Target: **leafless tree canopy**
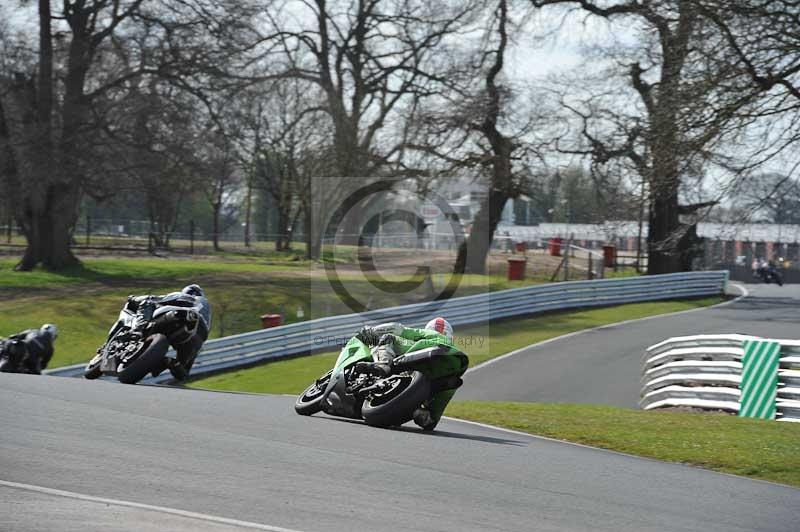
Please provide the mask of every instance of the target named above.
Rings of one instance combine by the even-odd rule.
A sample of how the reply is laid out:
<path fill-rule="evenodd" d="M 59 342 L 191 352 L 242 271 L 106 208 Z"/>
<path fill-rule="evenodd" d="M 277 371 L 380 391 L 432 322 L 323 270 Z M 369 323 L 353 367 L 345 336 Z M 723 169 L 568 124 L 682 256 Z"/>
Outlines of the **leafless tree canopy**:
<path fill-rule="evenodd" d="M 14 218 L 29 243 L 18 268 L 62 268 L 78 262 L 70 249 L 74 227 L 87 198 L 101 202 L 124 195 L 138 198 L 157 244 L 166 246 L 187 201 L 203 201 L 211 214 L 209 231 L 216 237 L 235 221 L 244 219 L 244 239 L 249 239 L 254 201 L 276 212 L 276 248 L 287 250 L 302 224 L 309 256 L 317 257 L 327 218 L 358 203 L 347 191 L 360 186 L 378 194 L 397 185 L 421 191 L 451 176 L 480 182 L 488 191 L 457 261 L 459 271 L 481 272 L 504 206 L 520 196 L 554 216 L 576 219 L 635 215 L 649 219 L 650 274 L 686 268 L 692 225 L 712 208 L 746 194 L 759 196 L 762 203 L 795 181 L 790 161 L 778 184 L 772 177 L 776 160 L 790 160 L 800 134 L 800 7 L 794 1 L 724 0 L 633 1 L 535 0 L 520 3 L 503 0 L 344 0 L 42 0 L 21 3 L 36 22 L 35 33 L 0 24 L 0 185 L 3 214 Z M 531 45 L 538 35 L 554 34 L 567 19 L 577 29 L 588 20 L 604 22 L 613 36 L 586 52 L 583 66 L 552 79 L 519 84 L 510 76 L 514 47 Z M 559 211 L 554 194 L 583 198 L 589 189 L 593 198 L 582 213 Z M 344 220 L 344 233 L 359 233 L 358 220 Z M 775 185 L 751 186 L 754 179 Z"/>

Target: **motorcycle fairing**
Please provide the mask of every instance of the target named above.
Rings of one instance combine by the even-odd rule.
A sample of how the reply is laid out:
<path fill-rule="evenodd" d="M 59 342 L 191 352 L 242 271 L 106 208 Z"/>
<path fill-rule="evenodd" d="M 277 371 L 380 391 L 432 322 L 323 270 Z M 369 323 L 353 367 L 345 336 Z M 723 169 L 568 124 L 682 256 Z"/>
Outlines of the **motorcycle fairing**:
<path fill-rule="evenodd" d="M 360 408 L 361 400 L 354 395 L 347 392 L 347 375 L 345 369 L 361 361 L 372 361 L 372 356 L 369 347 L 353 336 L 347 343 L 340 352 L 334 367 L 332 375 L 323 395 L 322 406 L 324 412 L 333 415 L 360 419 Z"/>
<path fill-rule="evenodd" d="M 333 376 L 335 376 L 351 365 L 361 361 L 372 361 L 372 355 L 368 346 L 353 336 L 346 344 L 341 351 L 334 365 L 334 369 Z M 331 382 L 334 382 L 332 377 Z"/>
<path fill-rule="evenodd" d="M 346 372 L 342 371 L 337 374 L 333 375 L 324 393 L 322 403 L 322 409 L 326 414 L 357 419 L 361 418 L 360 406 L 362 402 L 355 395 L 347 392 Z"/>

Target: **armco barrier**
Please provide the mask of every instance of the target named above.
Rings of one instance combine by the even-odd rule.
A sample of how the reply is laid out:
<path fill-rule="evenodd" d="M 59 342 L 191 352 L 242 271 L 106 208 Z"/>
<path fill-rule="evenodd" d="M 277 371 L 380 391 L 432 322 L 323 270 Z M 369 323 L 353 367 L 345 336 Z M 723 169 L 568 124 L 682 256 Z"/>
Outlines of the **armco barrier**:
<path fill-rule="evenodd" d="M 724 291 L 727 281 L 727 271 L 707 271 L 637 277 L 633 278 L 567 282 L 539 285 L 450 299 L 442 302 L 413 304 L 355 314 L 342 315 L 301 322 L 207 341 L 192 370 L 193 377 L 296 355 L 325 347 L 333 351 L 336 344 L 329 339 L 343 340 L 354 334 L 362 325 L 381 321 L 396 320 L 412 326 L 421 326 L 435 316 L 443 315 L 454 325 L 460 326 L 551 311 L 583 307 L 604 306 L 645 301 L 717 295 Z M 48 374 L 62 376 L 81 376 L 84 364 L 47 370 Z M 169 381 L 171 377 L 166 373 L 144 382 L 156 383 Z"/>
<path fill-rule="evenodd" d="M 643 358 L 640 406 L 646 410 L 668 407 L 687 407 L 734 412 L 739 412 L 741 395 L 740 386 L 742 378 L 742 360 L 744 356 L 744 341 L 762 339 L 757 337 L 734 334 L 688 336 L 671 338 L 647 348 Z M 791 421 L 800 422 L 800 340 L 771 340 L 780 344 L 780 356 L 776 408 L 776 419 L 780 421 Z"/>

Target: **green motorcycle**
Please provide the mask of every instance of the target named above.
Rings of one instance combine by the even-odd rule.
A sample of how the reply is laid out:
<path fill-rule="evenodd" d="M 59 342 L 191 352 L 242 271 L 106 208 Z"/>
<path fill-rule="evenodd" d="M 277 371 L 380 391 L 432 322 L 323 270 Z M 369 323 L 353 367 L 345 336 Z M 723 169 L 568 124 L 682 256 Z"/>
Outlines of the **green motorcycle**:
<path fill-rule="evenodd" d="M 429 410 L 433 423 L 425 426 L 423 430 L 433 430 L 455 392 L 464 383 L 461 378 L 468 366 L 468 357 L 453 346 L 442 343 L 431 347 L 429 342 L 421 341 L 412 346 L 407 352 L 394 358 L 391 365 L 391 373 L 387 376 L 377 376 L 370 372 L 361 370 L 366 365 L 358 363 L 374 361 L 370 347 L 354 336 L 344 346 L 333 368 L 317 380 L 298 397 L 295 406 L 297 413 L 303 415 L 312 415 L 321 411 L 330 415 L 364 420 L 369 425 L 379 427 L 399 426 L 413 419 L 415 411 L 421 407 Z"/>

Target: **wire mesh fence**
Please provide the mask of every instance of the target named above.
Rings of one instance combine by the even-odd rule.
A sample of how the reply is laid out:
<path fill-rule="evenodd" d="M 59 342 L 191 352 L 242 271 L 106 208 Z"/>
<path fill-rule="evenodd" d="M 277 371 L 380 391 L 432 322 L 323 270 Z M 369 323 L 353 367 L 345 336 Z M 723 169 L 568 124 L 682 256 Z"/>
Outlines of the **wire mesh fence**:
<path fill-rule="evenodd" d="M 197 228 L 190 222 L 176 231 L 157 232 L 148 221 L 98 219 L 84 218 L 73 230 L 73 248 L 79 252 L 95 254 L 157 254 L 162 253 L 196 255 L 235 253 L 268 256 L 276 254 L 276 242 L 291 242 L 290 248 L 280 251 L 302 255 L 306 253 L 305 234 L 301 231 L 285 234 L 250 232 L 246 235 L 243 227 L 235 227 L 217 235 Z M 612 263 L 604 260 L 602 249 L 605 242 L 592 240 L 521 238 L 496 231 L 487 261 L 487 274 L 507 274 L 510 262 L 524 260 L 523 277 L 547 280 L 574 280 L 599 278 L 627 272 L 641 271 L 646 262 L 633 251 L 624 251 L 634 247 L 626 241 Z M 339 258 L 347 262 L 362 263 L 367 254 L 373 268 L 390 268 L 396 264 L 412 265 L 424 251 L 427 261 L 437 264 L 433 271 L 452 271 L 459 249 L 466 236 L 432 231 L 392 233 L 379 230 L 374 235 L 338 234 L 332 240 L 323 240 L 323 253 L 327 244 L 337 244 L 328 250 L 329 258 Z M 19 254 L 27 243 L 17 227 L 0 226 L 0 252 L 8 255 Z"/>

